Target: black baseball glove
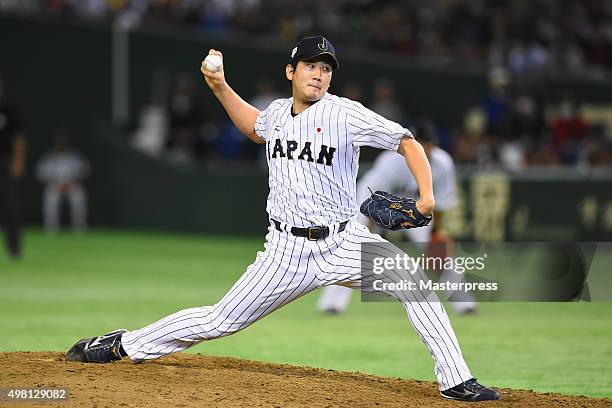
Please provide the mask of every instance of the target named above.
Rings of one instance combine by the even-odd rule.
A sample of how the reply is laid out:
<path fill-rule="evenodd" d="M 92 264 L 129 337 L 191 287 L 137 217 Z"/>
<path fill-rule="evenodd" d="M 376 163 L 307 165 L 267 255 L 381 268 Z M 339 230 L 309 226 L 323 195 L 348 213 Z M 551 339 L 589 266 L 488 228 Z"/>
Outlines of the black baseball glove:
<path fill-rule="evenodd" d="M 381 191 L 376 191 L 367 199 L 361 204 L 360 211 L 374 222 L 386 229 L 395 230 L 421 227 L 427 225 L 432 220 L 432 215 L 424 216 L 416 209 L 416 201 L 411 198 L 407 198 Z"/>

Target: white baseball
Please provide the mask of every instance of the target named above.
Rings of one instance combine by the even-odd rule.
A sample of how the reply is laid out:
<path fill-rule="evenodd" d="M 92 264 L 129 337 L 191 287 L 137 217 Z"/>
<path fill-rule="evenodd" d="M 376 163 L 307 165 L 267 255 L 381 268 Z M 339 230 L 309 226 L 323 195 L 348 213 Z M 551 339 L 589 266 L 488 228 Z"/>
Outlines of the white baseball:
<path fill-rule="evenodd" d="M 222 67 L 222 57 L 218 55 L 211 54 L 206 57 L 204 61 L 204 66 L 205 70 L 212 72 L 218 72 Z"/>

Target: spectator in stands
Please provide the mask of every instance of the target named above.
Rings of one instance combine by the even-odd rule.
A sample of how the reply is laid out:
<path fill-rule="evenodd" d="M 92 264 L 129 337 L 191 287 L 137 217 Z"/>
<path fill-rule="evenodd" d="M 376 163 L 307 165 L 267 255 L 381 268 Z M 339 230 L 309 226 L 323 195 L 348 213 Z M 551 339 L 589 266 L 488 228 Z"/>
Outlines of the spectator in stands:
<path fill-rule="evenodd" d="M 578 167 L 584 169 L 603 166 L 612 166 L 612 140 L 606 135 L 611 131 L 604 125 L 591 126 L 584 141 L 583 146 L 579 154 L 577 162 Z"/>
<path fill-rule="evenodd" d="M 511 102 L 510 109 L 501 127 L 497 130 L 501 133 L 489 133 L 488 140 L 493 161 L 512 171 L 519 171 L 527 164 L 527 149 L 541 144 L 545 127 L 544 112 L 544 104 L 532 94 L 525 92 L 520 92 Z"/>
<path fill-rule="evenodd" d="M 490 70 L 488 77 L 488 82 L 489 86 L 488 91 L 483 100 L 483 108 L 486 114 L 487 128 L 487 133 L 493 135 L 501 135 L 505 133 L 505 129 L 509 120 L 511 109 L 510 80 L 510 74 L 508 70 L 500 65 Z"/>
<path fill-rule="evenodd" d="M 527 161 L 529 165 L 534 166 L 556 166 L 560 164 L 558 157 L 554 149 L 548 144 L 542 144 L 540 145 L 533 146 L 527 154 Z"/>
<path fill-rule="evenodd" d="M 567 164 L 572 164 L 576 163 L 580 151 L 583 146 L 588 130 L 588 125 L 585 119 L 581 115 L 575 99 L 570 95 L 564 95 L 558 105 L 556 114 L 552 119 L 550 123 L 550 130 L 552 137 L 552 146 L 557 153 L 562 163 Z"/>
<path fill-rule="evenodd" d="M 204 158 L 208 153 L 209 147 L 205 140 L 200 136 L 200 128 L 203 123 L 204 110 L 196 96 L 193 80 L 190 75 L 180 74 L 175 79 L 169 97 L 167 107 L 169 119 L 169 138 L 167 145 L 169 149 L 168 154 L 170 160 L 177 163 L 181 163 L 190 162 L 198 158 Z"/>
<path fill-rule="evenodd" d="M 509 52 L 508 59 L 508 64 L 513 75 L 519 78 L 532 76 L 541 74 L 547 67 L 549 60 L 549 54 L 546 48 L 537 41 L 533 39 L 518 38 L 512 47 Z"/>
<path fill-rule="evenodd" d="M 69 132 L 67 128 L 63 127 L 58 129 L 54 149 L 41 157 L 37 167 L 38 178 L 46 185 L 43 197 L 43 218 L 45 227 L 48 233 L 56 235 L 60 226 L 60 212 L 62 201 L 66 197 L 70 206 L 70 212 L 73 230 L 78 233 L 85 231 L 87 224 L 87 197 L 85 189 L 82 183 L 91 170 L 89 164 L 69 143 Z"/>
<path fill-rule="evenodd" d="M 463 126 L 455 136 L 453 145 L 451 149 L 452 154 L 457 164 L 477 164 L 483 166 L 490 165 L 492 161 L 490 149 L 486 140 L 486 116 L 484 111 L 479 108 L 473 108 L 464 113 Z"/>
<path fill-rule="evenodd" d="M 103 0 L 73 0 L 68 2 L 73 10 L 79 15 L 88 18 L 97 19 L 102 18 L 106 16 L 110 5 L 114 2 Z"/>
<path fill-rule="evenodd" d="M 594 29 L 594 33 L 590 39 L 588 51 L 588 61 L 594 66 L 600 69 L 608 71 L 612 71 L 612 17 L 609 12 L 608 17 L 601 20 Z"/>

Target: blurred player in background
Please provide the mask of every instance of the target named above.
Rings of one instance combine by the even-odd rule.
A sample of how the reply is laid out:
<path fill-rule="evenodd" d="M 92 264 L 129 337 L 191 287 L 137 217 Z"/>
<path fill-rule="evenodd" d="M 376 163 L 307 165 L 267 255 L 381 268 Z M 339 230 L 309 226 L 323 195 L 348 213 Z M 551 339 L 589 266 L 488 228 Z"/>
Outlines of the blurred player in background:
<path fill-rule="evenodd" d="M 86 229 L 87 207 L 87 194 L 81 182 L 88 176 L 90 169 L 89 163 L 75 150 L 70 145 L 67 128 L 59 128 L 54 150 L 44 155 L 39 161 L 37 170 L 38 178 L 46 185 L 43 200 L 43 217 L 45 227 L 48 233 L 53 234 L 58 232 L 60 224 L 60 211 L 63 198 L 67 198 L 70 205 L 70 210 L 72 226 L 75 232 L 82 232 Z"/>
<path fill-rule="evenodd" d="M 428 121 L 424 121 L 416 128 L 415 137 L 422 145 L 430 163 L 433 180 L 433 187 L 436 204 L 433 220 L 428 226 L 402 230 L 406 237 L 428 256 L 442 258 L 452 255 L 453 240 L 443 228 L 444 213 L 456 206 L 456 176 L 454 163 L 450 155 L 436 145 L 436 138 L 434 124 Z M 357 189 L 358 202 L 363 202 L 370 194 L 370 190 L 392 191 L 400 195 L 411 197 L 418 195 L 418 189 L 414 177 L 405 170 L 405 162 L 402 157 L 392 152 L 383 151 L 378 157 L 373 166 L 359 181 Z M 330 314 L 341 313 L 348 307 L 353 290 L 345 286 L 333 285 L 323 288 L 317 307 L 320 311 Z M 449 297 L 454 309 L 458 314 L 470 314 L 476 311 L 476 303 L 472 294 L 461 291 L 457 291 Z M 440 281 L 451 282 L 460 282 L 463 276 L 450 269 L 442 271 Z M 377 227 L 366 217 L 360 213 L 358 221 L 372 229 Z"/>
<path fill-rule="evenodd" d="M 20 238 L 21 232 L 19 214 L 19 181 L 24 172 L 26 149 L 26 141 L 21 131 L 18 114 L 16 109 L 5 96 L 4 83 L 0 75 L 0 224 L 4 228 L 6 246 L 10 257 L 16 260 L 21 254 L 21 242 Z"/>

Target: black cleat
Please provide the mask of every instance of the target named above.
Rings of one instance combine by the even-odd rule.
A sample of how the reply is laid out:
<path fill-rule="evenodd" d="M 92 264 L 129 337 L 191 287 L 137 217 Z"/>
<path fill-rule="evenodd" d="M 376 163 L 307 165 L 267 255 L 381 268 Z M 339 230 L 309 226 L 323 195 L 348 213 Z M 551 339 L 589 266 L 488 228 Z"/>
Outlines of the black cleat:
<path fill-rule="evenodd" d="M 441 396 L 445 398 L 456 400 L 474 402 L 492 400 L 499 400 L 501 397 L 498 391 L 494 389 L 486 387 L 478 383 L 476 379 L 473 378 L 454 387 L 440 392 Z"/>
<path fill-rule="evenodd" d="M 80 340 L 72 346 L 66 354 L 65 361 L 73 361 L 93 363 L 105 363 L 122 359 L 121 351 L 121 335 L 128 331 L 124 329 L 119 329 L 104 335 L 90 338 L 85 338 Z"/>

